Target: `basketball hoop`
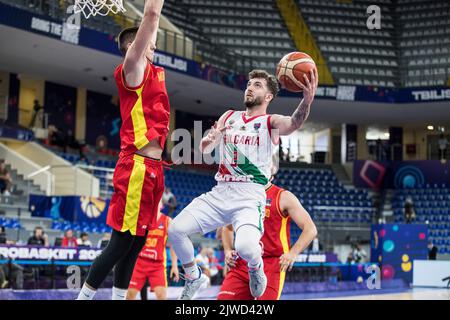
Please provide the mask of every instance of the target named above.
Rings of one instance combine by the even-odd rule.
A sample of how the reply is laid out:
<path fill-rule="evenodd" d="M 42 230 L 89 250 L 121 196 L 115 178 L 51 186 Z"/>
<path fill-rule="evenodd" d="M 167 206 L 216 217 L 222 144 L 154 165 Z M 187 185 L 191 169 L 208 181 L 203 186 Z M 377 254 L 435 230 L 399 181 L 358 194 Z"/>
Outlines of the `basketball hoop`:
<path fill-rule="evenodd" d="M 97 14 L 103 16 L 107 16 L 110 12 L 116 14 L 120 12 L 124 12 L 126 11 L 123 5 L 123 0 L 75 0 L 74 9 L 74 13 L 80 13 L 81 11 L 87 20 L 91 16 L 96 16 Z"/>

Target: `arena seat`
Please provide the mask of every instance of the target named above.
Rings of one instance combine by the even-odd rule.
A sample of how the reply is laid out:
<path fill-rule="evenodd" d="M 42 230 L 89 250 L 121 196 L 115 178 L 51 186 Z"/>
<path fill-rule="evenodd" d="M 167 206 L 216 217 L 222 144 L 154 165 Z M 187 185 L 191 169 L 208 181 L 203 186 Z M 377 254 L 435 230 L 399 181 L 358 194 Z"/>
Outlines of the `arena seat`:
<path fill-rule="evenodd" d="M 277 8 L 273 1 L 237 1 L 185 0 L 181 1 L 173 0 L 166 0 L 164 12 L 172 22 L 192 37 L 188 32 L 189 26 L 182 21 L 190 21 L 191 28 L 196 28 L 208 38 L 217 38 L 221 46 L 249 58 L 256 67 L 265 68 L 274 73 L 277 61 L 288 52 L 296 51 L 296 50 Z M 179 12 L 182 5 L 184 13 L 179 14 L 185 18 L 175 17 L 173 12 Z M 241 32 L 245 28 L 246 32 Z"/>
<path fill-rule="evenodd" d="M 274 183 L 291 191 L 298 197 L 302 204 L 317 224 L 326 223 L 363 224 L 367 224 L 371 223 L 374 210 L 370 197 L 366 190 L 347 189 L 342 186 L 337 179 L 332 170 L 304 169 L 293 169 L 281 168 L 274 180 Z M 299 234 L 294 231 L 299 229 L 294 223 L 291 223 L 291 241 L 296 241 Z"/>
<path fill-rule="evenodd" d="M 450 204 L 447 199 L 450 195 L 446 184 L 426 184 L 427 188 L 401 189 L 395 190 L 392 200 L 392 205 L 395 222 L 404 223 L 404 203 L 407 197 L 411 197 L 413 201 L 416 214 L 416 221 L 422 223 L 428 223 L 429 229 L 428 236 L 440 249 L 439 254 L 450 253 L 450 247 L 445 239 L 447 238 L 450 232 Z"/>

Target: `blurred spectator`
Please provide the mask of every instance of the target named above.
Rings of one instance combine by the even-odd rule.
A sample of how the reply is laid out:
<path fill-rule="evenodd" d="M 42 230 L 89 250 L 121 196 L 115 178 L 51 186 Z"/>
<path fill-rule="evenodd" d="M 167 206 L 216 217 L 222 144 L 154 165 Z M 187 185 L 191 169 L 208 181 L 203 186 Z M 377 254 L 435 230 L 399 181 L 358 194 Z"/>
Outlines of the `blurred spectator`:
<path fill-rule="evenodd" d="M 411 197 L 409 195 L 405 200 L 404 207 L 404 211 L 405 219 L 406 223 L 412 223 L 416 218 L 415 210 L 414 207 L 414 203 Z"/>
<path fill-rule="evenodd" d="M 2 289 L 6 288 L 9 283 L 9 281 L 7 281 L 6 276 L 3 269 L 3 265 L 0 265 L 0 289 Z"/>
<path fill-rule="evenodd" d="M 197 264 L 204 272 L 209 278 L 210 268 L 208 254 L 208 248 L 206 247 L 202 247 L 200 251 L 195 258 Z"/>
<path fill-rule="evenodd" d="M 197 264 L 202 270 L 202 275 L 208 278 L 208 279 L 207 283 L 206 281 L 204 287 L 209 287 L 211 283 L 210 280 L 210 267 L 208 255 L 208 248 L 206 247 L 202 247 L 202 248 L 195 258 L 195 261 Z"/>
<path fill-rule="evenodd" d="M 209 248 L 207 252 L 208 252 L 207 256 L 209 261 L 210 271 L 210 280 L 212 285 L 220 285 L 222 281 L 221 282 L 220 276 L 222 269 L 223 269 L 214 253 L 214 249 L 210 248 Z"/>
<path fill-rule="evenodd" d="M 4 160 L 0 160 L 0 192 L 5 195 L 10 195 L 12 183 L 12 179 L 6 167 Z"/>
<path fill-rule="evenodd" d="M 89 240 L 89 236 L 86 232 L 82 232 L 84 233 L 81 233 L 80 238 L 77 242 L 79 247 L 91 247 L 92 245 L 91 241 Z"/>
<path fill-rule="evenodd" d="M 62 244 L 62 239 L 64 239 L 60 237 L 56 237 L 54 242 L 54 246 L 56 247 L 60 247 Z"/>
<path fill-rule="evenodd" d="M 18 264 L 12 263 L 8 263 L 4 264 L 0 264 L 0 288 L 3 289 L 7 287 L 9 283 L 14 283 L 13 288 L 17 290 L 22 290 L 24 281 L 24 268 Z M 0 260 L 6 260 L 7 258 L 0 254 Z"/>
<path fill-rule="evenodd" d="M 313 240 L 310 246 L 310 251 L 313 253 L 317 253 L 321 251 L 322 247 L 319 241 L 318 236 L 316 236 Z"/>
<path fill-rule="evenodd" d="M 109 233 L 104 233 L 103 238 L 99 240 L 97 244 L 97 248 L 98 248 L 102 249 L 106 247 L 110 240 L 111 236 L 111 234 Z"/>
<path fill-rule="evenodd" d="M 353 251 L 353 260 L 357 263 L 364 263 L 367 256 L 367 254 L 360 244 L 357 243 Z"/>
<path fill-rule="evenodd" d="M 58 129 L 57 127 L 53 125 L 49 125 L 48 128 L 48 136 L 49 144 L 52 145 L 58 146 L 64 149 L 66 148 L 65 143 L 65 136 L 63 132 L 59 130 Z"/>
<path fill-rule="evenodd" d="M 0 226 L 0 244 L 6 244 L 7 242 L 7 238 L 5 228 L 4 226 Z"/>
<path fill-rule="evenodd" d="M 100 136 L 97 138 L 96 147 L 96 152 L 97 152 L 101 154 L 106 154 L 107 152 L 107 142 L 106 137 L 102 136 Z"/>
<path fill-rule="evenodd" d="M 43 115 L 42 115 L 44 108 L 45 107 L 41 106 L 38 100 L 34 100 L 33 111 L 32 119 L 31 119 L 29 127 L 31 128 L 35 127 L 39 128 L 43 128 Z M 38 119 L 38 123 L 36 123 L 37 121 Z"/>
<path fill-rule="evenodd" d="M 80 157 L 76 164 L 81 165 L 90 165 L 90 163 L 86 156 L 84 155 Z"/>
<path fill-rule="evenodd" d="M 63 152 L 66 153 L 68 147 L 78 151 L 80 158 L 85 158 L 85 156 L 83 153 L 83 149 L 85 146 L 85 144 L 82 144 L 77 140 L 76 139 L 72 131 L 73 130 L 68 130 L 66 135 L 65 137 L 65 141 L 63 149 Z"/>
<path fill-rule="evenodd" d="M 308 248 L 309 252 L 312 253 L 317 253 L 322 251 L 323 249 L 323 247 L 319 240 L 318 236 L 316 236 L 311 243 Z"/>
<path fill-rule="evenodd" d="M 434 245 L 432 241 L 430 240 L 428 243 L 428 259 L 431 260 L 436 260 L 437 255 L 438 251 L 438 248 Z"/>
<path fill-rule="evenodd" d="M 206 247 L 202 247 L 199 253 L 196 255 L 195 260 L 197 264 L 202 270 L 205 275 L 208 276 L 209 279 L 210 275 L 210 267 L 208 255 L 208 248 Z"/>
<path fill-rule="evenodd" d="M 38 226 L 34 229 L 33 237 L 32 235 L 28 240 L 27 244 L 30 245 L 45 246 L 49 246 L 48 236 L 45 233 L 42 227 Z"/>
<path fill-rule="evenodd" d="M 347 257 L 346 263 L 347 263 L 351 264 L 355 262 L 354 260 L 353 251 L 350 251 Z"/>
<path fill-rule="evenodd" d="M 441 133 L 438 141 L 439 147 L 439 160 L 446 160 L 447 157 L 446 156 L 447 151 L 448 141 L 445 137 L 443 133 Z"/>
<path fill-rule="evenodd" d="M 164 192 L 162 196 L 163 205 L 169 207 L 169 210 L 168 215 L 171 217 L 177 206 L 177 201 L 175 195 L 172 193 L 170 188 L 169 187 L 165 187 Z"/>
<path fill-rule="evenodd" d="M 62 238 L 62 242 L 61 246 L 64 247 L 77 247 L 77 238 L 73 235 L 73 231 L 71 230 L 66 230 L 65 233 L 63 240 Z"/>

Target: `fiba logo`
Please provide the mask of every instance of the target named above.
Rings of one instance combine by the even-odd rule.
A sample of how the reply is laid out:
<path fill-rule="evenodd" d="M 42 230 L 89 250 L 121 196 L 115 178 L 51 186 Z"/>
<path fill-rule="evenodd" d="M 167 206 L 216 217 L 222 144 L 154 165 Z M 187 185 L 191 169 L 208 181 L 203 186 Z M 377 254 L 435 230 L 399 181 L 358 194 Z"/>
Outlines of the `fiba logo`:
<path fill-rule="evenodd" d="M 86 216 L 90 218 L 98 218 L 102 213 L 105 209 L 106 205 L 106 202 L 97 198 L 83 196 L 85 197 L 80 197 L 81 207 L 81 209 Z"/>

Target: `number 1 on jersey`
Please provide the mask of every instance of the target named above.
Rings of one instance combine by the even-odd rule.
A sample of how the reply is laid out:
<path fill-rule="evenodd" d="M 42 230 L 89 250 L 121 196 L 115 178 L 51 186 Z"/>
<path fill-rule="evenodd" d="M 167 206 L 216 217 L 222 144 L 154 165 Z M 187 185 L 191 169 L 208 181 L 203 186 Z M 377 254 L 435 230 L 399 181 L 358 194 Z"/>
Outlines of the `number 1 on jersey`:
<path fill-rule="evenodd" d="M 231 163 L 231 167 L 237 167 L 238 154 L 237 150 L 234 150 L 233 154 L 233 158 Z"/>

